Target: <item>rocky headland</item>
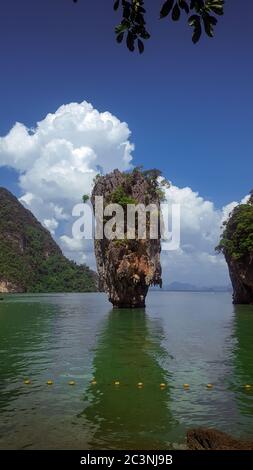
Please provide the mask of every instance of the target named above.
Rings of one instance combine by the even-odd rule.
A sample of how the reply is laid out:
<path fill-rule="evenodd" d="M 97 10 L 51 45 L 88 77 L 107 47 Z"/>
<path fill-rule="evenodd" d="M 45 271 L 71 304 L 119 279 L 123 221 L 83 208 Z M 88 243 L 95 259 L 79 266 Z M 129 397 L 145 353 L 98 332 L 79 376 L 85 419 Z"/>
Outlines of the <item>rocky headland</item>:
<path fill-rule="evenodd" d="M 30 211 L 25 208 L 11 192 L 4 188 L 0 188 L 0 293 L 45 292 L 78 292 L 97 291 L 97 275 L 86 266 L 79 266 L 65 257 L 61 250 L 52 237 L 48 230 L 45 229 Z"/>
<path fill-rule="evenodd" d="M 224 223 L 224 230 L 219 244 L 216 249 L 224 254 L 229 270 L 229 272 L 233 288 L 233 302 L 236 304 L 253 304 L 253 193 L 246 204 L 241 204 L 235 207 L 235 208 L 230 215 L 228 221 Z"/>

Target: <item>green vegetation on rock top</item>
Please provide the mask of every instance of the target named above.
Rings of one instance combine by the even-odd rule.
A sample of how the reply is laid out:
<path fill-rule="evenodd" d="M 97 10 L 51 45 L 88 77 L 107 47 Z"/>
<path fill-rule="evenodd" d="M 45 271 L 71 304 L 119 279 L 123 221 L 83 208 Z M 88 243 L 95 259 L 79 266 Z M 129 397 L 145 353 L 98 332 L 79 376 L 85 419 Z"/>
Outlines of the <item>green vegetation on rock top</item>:
<path fill-rule="evenodd" d="M 118 186 L 112 193 L 110 198 L 112 203 L 118 204 L 122 206 L 123 208 L 127 206 L 129 204 L 137 204 L 137 202 L 133 197 L 129 196 L 123 186 Z"/>
<path fill-rule="evenodd" d="M 241 260 L 246 257 L 253 258 L 253 212 L 252 197 L 247 204 L 242 204 L 236 207 L 232 212 L 227 222 L 223 223 L 225 227 L 219 244 L 216 248 L 217 251 L 221 252 L 235 260 Z"/>

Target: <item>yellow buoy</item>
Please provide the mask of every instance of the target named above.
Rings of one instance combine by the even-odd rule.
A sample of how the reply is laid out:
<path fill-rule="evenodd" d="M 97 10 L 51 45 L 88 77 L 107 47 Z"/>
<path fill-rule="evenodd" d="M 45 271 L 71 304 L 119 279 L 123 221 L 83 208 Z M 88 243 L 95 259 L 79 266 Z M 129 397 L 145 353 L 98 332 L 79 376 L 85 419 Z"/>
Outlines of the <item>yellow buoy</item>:
<path fill-rule="evenodd" d="M 92 380 L 91 384 L 94 385 L 98 384 L 97 383 L 95 379 L 93 380 Z"/>
<path fill-rule="evenodd" d="M 161 383 L 160 386 L 160 388 L 165 388 L 166 386 L 166 384 L 165 383 Z"/>
<path fill-rule="evenodd" d="M 47 385 L 53 385 L 53 381 L 52 380 L 48 380 L 47 383 Z"/>
<path fill-rule="evenodd" d="M 183 385 L 185 389 L 188 389 L 189 388 L 189 384 L 185 384 Z"/>
<path fill-rule="evenodd" d="M 28 385 L 32 383 L 31 382 L 29 379 L 25 379 L 27 380 L 24 380 L 24 384 Z"/>
<path fill-rule="evenodd" d="M 120 383 L 119 381 L 115 381 L 114 384 L 115 385 L 117 386 L 121 384 Z"/>
<path fill-rule="evenodd" d="M 207 386 L 208 389 L 212 389 L 213 387 L 214 386 L 210 383 L 208 383 Z"/>
<path fill-rule="evenodd" d="M 69 381 L 69 385 L 73 386 L 74 384 L 75 386 L 75 381 Z"/>
<path fill-rule="evenodd" d="M 253 387 L 249 384 L 246 384 L 245 387 L 245 389 L 249 390 Z"/>
<path fill-rule="evenodd" d="M 143 383 L 141 382 L 140 382 L 137 384 L 139 388 L 143 387 Z"/>

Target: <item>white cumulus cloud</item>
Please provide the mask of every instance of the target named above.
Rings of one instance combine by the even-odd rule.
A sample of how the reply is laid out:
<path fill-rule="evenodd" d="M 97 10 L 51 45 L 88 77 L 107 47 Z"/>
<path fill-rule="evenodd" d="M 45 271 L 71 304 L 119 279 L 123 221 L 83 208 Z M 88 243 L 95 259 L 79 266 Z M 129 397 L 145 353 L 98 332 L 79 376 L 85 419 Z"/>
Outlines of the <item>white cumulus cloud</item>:
<path fill-rule="evenodd" d="M 222 228 L 222 224 L 228 217 L 238 202 L 232 202 L 220 209 L 215 208 L 213 203 L 203 198 L 189 187 L 181 188 L 171 184 L 170 188 L 166 189 L 166 199 L 169 204 L 180 204 L 180 209 L 181 241 L 179 250 L 162 252 L 163 279 L 165 284 L 175 281 L 187 282 L 198 286 L 223 285 L 229 284 L 229 279 L 227 266 L 223 256 L 216 253 L 215 248 L 219 241 Z M 245 203 L 249 197 L 247 196 L 240 202 Z"/>
<path fill-rule="evenodd" d="M 17 172 L 22 193 L 20 201 L 31 210 L 34 214 L 54 236 L 66 255 L 78 262 L 85 262 L 94 268 L 95 262 L 92 241 L 75 240 L 72 236 L 72 206 L 81 201 L 82 195 L 90 193 L 95 175 L 99 172 L 107 173 L 118 167 L 122 171 L 131 168 L 132 153 L 135 147 L 130 140 L 131 133 L 127 124 L 108 112 L 100 112 L 85 101 L 81 103 L 72 103 L 62 106 L 54 113 L 49 114 L 33 128 L 29 129 L 23 123 L 16 123 L 6 136 L 0 137 L 0 165 L 14 168 Z M 222 223 L 238 202 L 232 202 L 220 210 L 215 208 L 212 202 L 204 199 L 189 187 L 179 188 L 173 184 L 166 191 L 166 196 L 169 203 L 179 203 L 181 207 L 181 244 L 178 250 L 170 252 L 162 251 L 163 278 L 165 284 L 175 281 L 188 282 L 200 285 L 228 284 L 229 280 L 227 268 L 223 257 L 216 254 L 214 249 L 218 242 Z"/>
<path fill-rule="evenodd" d="M 100 171 L 109 172 L 117 167 L 121 170 L 126 170 L 131 166 L 132 154 L 134 147 L 130 140 L 130 131 L 127 124 L 123 122 L 108 112 L 99 112 L 90 104 L 85 101 L 81 103 L 72 103 L 62 106 L 54 113 L 49 114 L 32 129 L 28 129 L 23 123 L 16 123 L 6 136 L 0 138 L 0 166 L 8 166 L 14 168 L 19 174 L 19 183 L 24 193 L 20 199 L 46 226 L 54 231 L 61 220 L 71 213 L 71 207 L 76 202 L 80 202 L 82 194 L 90 192 L 94 176 Z"/>

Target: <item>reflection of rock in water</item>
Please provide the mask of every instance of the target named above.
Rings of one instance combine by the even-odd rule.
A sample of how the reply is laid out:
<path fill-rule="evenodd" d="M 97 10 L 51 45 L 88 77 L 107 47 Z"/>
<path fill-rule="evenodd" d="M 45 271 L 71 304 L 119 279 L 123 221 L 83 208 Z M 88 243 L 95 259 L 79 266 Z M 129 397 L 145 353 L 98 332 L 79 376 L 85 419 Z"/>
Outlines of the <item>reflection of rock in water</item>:
<path fill-rule="evenodd" d="M 94 375 L 98 385 L 90 385 L 84 397 L 89 399 L 89 404 L 82 414 L 92 425 L 94 433 L 89 444 L 90 448 L 119 448 L 133 449 L 166 448 L 171 437 L 170 433 L 171 427 L 175 428 L 169 409 L 169 388 L 161 389 L 159 384 L 170 381 L 168 375 L 158 363 L 157 356 L 161 357 L 166 355 L 161 346 L 162 332 L 160 326 L 146 318 L 144 310 L 113 310 L 110 314 L 98 345 L 94 363 Z M 138 381 L 144 384 L 142 388 L 137 388 Z M 119 381 L 120 385 L 115 385 L 114 381 Z"/>
<path fill-rule="evenodd" d="M 253 343 L 252 339 L 253 323 L 253 305 L 234 305 L 235 312 L 234 321 L 234 334 L 237 342 L 234 351 L 234 375 L 236 383 L 236 388 L 238 389 L 235 394 L 237 405 L 240 411 L 240 414 L 244 415 L 244 421 L 248 431 L 251 427 L 253 412 Z M 245 387 L 246 384 L 251 384 L 252 388 L 247 391 Z M 250 437 L 253 438 L 253 430 Z M 247 428 L 246 421 L 248 421 L 248 426 Z"/>

